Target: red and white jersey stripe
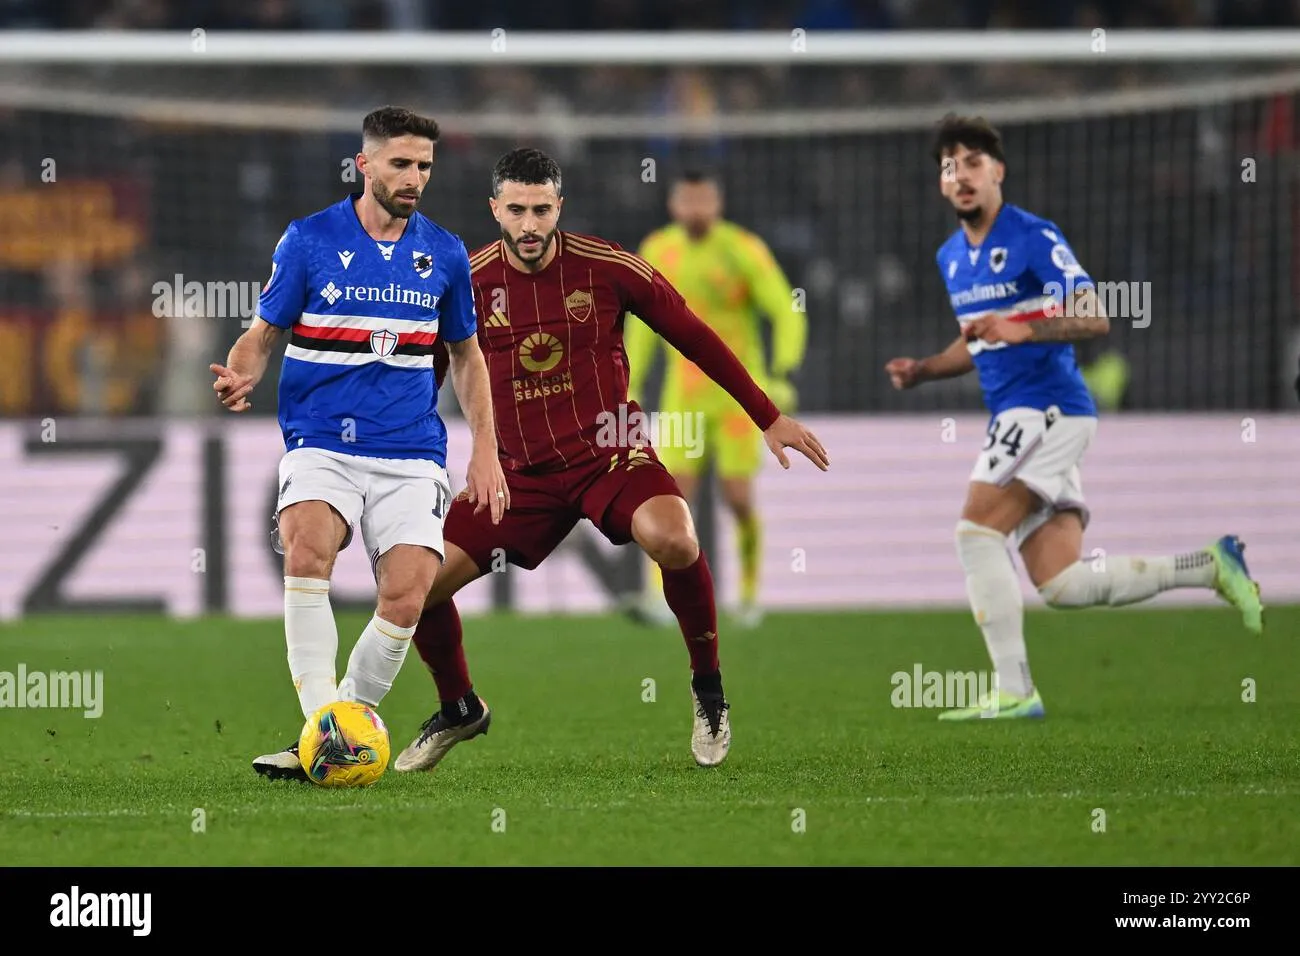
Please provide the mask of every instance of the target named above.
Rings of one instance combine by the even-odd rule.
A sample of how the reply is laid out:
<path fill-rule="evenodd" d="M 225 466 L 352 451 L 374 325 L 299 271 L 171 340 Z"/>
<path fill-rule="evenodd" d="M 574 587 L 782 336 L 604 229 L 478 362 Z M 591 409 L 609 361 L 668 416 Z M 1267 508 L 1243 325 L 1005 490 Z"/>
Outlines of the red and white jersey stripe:
<path fill-rule="evenodd" d="M 1039 320 L 1059 314 L 1061 307 L 1059 301 L 1048 295 L 1043 295 L 1024 299 L 1010 306 L 999 309 L 991 309 L 980 312 L 971 312 L 958 316 L 958 322 L 964 328 L 968 323 L 991 315 L 1004 317 L 1016 322 L 1027 322 Z M 973 355 L 983 352 L 1008 347 L 1006 342 L 988 343 L 978 340 L 968 342 L 968 351 Z"/>
<path fill-rule="evenodd" d="M 303 313 L 292 327 L 292 335 L 285 356 L 304 361 L 328 364 L 357 365 L 379 362 L 399 367 L 416 369 L 433 367 L 434 344 L 438 334 L 438 319 L 416 322 L 381 317 L 333 314 Z"/>

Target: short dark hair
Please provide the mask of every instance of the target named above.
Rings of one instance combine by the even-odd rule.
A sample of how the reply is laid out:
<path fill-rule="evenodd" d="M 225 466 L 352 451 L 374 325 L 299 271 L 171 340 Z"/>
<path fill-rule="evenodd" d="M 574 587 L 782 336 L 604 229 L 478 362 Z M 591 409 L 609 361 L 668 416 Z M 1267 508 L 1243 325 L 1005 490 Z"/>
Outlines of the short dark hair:
<path fill-rule="evenodd" d="M 559 165 L 547 154 L 535 148 L 517 148 L 501 156 L 493 168 L 492 177 L 492 196 L 499 197 L 502 183 L 509 181 L 527 184 L 541 184 L 552 183 L 558 195 L 562 194 L 561 183 L 561 171 Z"/>
<path fill-rule="evenodd" d="M 960 145 L 970 150 L 981 152 L 1000 162 L 1005 162 L 1000 132 L 983 117 L 967 117 L 949 113 L 939 123 L 932 143 L 932 157 L 937 165 L 941 165 L 945 156 L 953 151 Z"/>
<path fill-rule="evenodd" d="M 705 183 L 711 183 L 715 185 L 719 185 L 718 177 L 708 169 L 693 166 L 683 169 L 677 177 L 675 181 L 695 185 Z"/>
<path fill-rule="evenodd" d="M 362 124 L 363 141 L 384 141 L 404 135 L 412 135 L 429 139 L 436 144 L 439 140 L 440 132 L 438 123 L 431 118 L 419 115 L 408 109 L 391 106 L 383 106 L 366 115 Z"/>

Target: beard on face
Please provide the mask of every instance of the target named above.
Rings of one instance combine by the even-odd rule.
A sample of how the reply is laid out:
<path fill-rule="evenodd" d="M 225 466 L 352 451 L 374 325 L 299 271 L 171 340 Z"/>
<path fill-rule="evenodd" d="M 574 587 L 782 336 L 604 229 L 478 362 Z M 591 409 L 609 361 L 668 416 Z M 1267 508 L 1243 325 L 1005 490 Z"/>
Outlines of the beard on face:
<path fill-rule="evenodd" d="M 967 222 L 977 222 L 982 218 L 984 211 L 984 206 L 979 204 L 966 208 L 957 205 L 961 200 L 974 197 L 976 193 L 973 189 L 964 194 L 960 191 L 953 195 L 953 209 L 956 216 L 959 220 Z"/>
<path fill-rule="evenodd" d="M 545 256 L 553 240 L 556 229 L 542 236 L 535 234 L 521 235 L 518 240 L 514 239 L 505 228 L 502 228 L 502 237 L 508 248 L 522 261 L 538 261 Z M 536 252 L 530 256 L 526 256 L 519 247 L 519 242 L 526 238 L 541 240 Z"/>
<path fill-rule="evenodd" d="M 398 203 L 394 195 L 383 183 L 376 179 L 373 186 L 374 195 L 376 200 L 386 212 L 397 218 L 409 218 L 415 210 L 418 203 L 418 194 L 416 198 L 417 202 L 408 207 Z"/>
<path fill-rule="evenodd" d="M 690 237 L 695 240 L 699 240 L 709 233 L 711 225 L 710 220 L 700 219 L 685 220 L 684 227 Z"/>

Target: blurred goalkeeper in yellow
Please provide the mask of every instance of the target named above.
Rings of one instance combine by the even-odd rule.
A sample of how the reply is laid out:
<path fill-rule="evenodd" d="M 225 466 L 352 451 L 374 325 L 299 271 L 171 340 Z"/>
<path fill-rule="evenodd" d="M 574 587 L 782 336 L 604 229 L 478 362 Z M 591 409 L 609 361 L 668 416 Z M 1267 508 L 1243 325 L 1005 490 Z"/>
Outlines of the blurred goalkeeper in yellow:
<path fill-rule="evenodd" d="M 807 335 L 805 309 L 763 239 L 723 217 L 722 189 L 715 177 L 701 172 L 687 172 L 672 182 L 668 210 L 673 221 L 648 235 L 637 252 L 679 289 L 690 309 L 719 334 L 783 413 L 795 411 L 796 393 L 790 379 L 803 362 Z M 672 347 L 664 344 L 667 363 L 659 409 L 660 435 L 654 446 L 662 462 L 674 477 L 688 503 L 693 502 L 702 476 L 711 460 L 721 484 L 721 494 L 735 521 L 742 586 L 738 623 L 752 627 L 762 618 L 758 595 L 762 534 L 753 496 L 753 481 L 763 461 L 764 439 L 743 409 L 719 386 Z M 662 339 L 631 314 L 625 321 L 624 344 L 630 364 L 628 396 L 649 412 L 643 391 L 647 371 L 652 367 Z M 649 565 L 649 585 L 639 605 L 631 609 L 639 619 L 668 624 L 674 620 L 664 600 L 657 566 Z M 772 359 L 770 368 L 765 360 L 760 314 L 772 323 Z"/>

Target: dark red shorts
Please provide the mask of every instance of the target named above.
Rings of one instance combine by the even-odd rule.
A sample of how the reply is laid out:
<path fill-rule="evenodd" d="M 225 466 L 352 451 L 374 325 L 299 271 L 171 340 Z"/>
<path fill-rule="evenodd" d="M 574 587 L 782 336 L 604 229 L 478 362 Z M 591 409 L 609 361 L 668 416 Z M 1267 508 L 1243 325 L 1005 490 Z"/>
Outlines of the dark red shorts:
<path fill-rule="evenodd" d="M 485 574 L 492 566 L 494 554 L 503 554 L 508 562 L 527 570 L 535 569 L 567 536 L 581 519 L 587 519 L 615 546 L 632 542 L 632 515 L 643 502 L 660 495 L 682 496 L 677 484 L 652 449 L 620 451 L 616 460 L 596 461 L 560 472 L 536 475 L 505 472 L 511 502 L 499 525 L 492 525 L 490 507 L 475 514 L 475 508 L 462 493 L 455 498 L 444 524 L 444 539 L 462 549 Z"/>

